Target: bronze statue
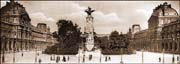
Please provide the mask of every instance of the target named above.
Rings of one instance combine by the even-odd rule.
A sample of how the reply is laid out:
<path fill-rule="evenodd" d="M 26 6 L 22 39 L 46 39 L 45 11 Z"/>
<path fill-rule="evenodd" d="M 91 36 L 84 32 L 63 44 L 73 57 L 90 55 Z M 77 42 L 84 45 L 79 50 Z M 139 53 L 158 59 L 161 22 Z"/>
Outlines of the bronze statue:
<path fill-rule="evenodd" d="M 85 10 L 85 11 L 88 15 L 92 15 L 90 14 L 96 10 L 92 10 L 89 6 L 88 9 Z"/>

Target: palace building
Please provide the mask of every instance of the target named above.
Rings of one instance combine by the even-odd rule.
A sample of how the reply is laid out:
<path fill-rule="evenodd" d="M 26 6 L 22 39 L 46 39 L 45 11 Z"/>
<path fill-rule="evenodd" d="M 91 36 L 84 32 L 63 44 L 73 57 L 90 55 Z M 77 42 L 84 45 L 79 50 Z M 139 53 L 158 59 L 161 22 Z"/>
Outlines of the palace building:
<path fill-rule="evenodd" d="M 4 52 L 8 52 L 17 51 L 15 52 L 21 51 L 25 51 L 37 49 L 41 50 L 43 49 L 54 42 L 54 37 L 53 39 L 52 35 L 50 31 L 50 27 L 49 29 L 46 24 L 42 23 L 38 23 L 38 25 L 37 26 L 33 26 L 31 23 L 31 20 L 28 14 L 25 9 L 25 7 L 17 2 L 13 1 L 15 0 L 10 0 L 10 2 L 6 2 L 8 3 L 3 7 L 0 9 L 1 19 L 0 24 L 1 36 L 0 34 L 1 42 L 1 50 L 6 51 Z M 2 51 L 1 52 L 2 54 Z"/>
<path fill-rule="evenodd" d="M 171 4 L 169 4 L 166 2 L 162 4 L 161 4 L 153 10 L 153 12 L 151 16 L 148 21 L 148 36 L 149 42 L 151 45 L 150 49 L 151 48 L 150 52 L 151 51 L 157 52 L 162 51 L 161 47 L 162 49 L 161 43 L 162 37 L 161 33 L 162 29 L 163 28 L 165 24 L 171 23 L 172 21 L 176 21 L 178 18 L 179 17 L 177 12 L 173 7 L 172 9 Z"/>
<path fill-rule="evenodd" d="M 171 7 L 171 4 L 169 4 L 166 2 L 162 4 L 161 4 L 154 9 L 153 12 L 148 21 L 148 29 L 144 30 L 137 29 L 138 27 L 138 25 L 133 25 L 132 29 L 137 30 L 139 30 L 134 32 L 133 33 L 133 38 L 134 48 L 140 50 L 140 49 L 144 49 L 148 51 L 157 52 L 162 52 L 164 48 L 166 50 L 164 51 L 168 53 L 172 53 L 175 52 L 173 53 L 179 52 L 180 45 L 178 44 L 180 43 L 179 40 L 179 21 L 180 19 L 177 12 L 174 8 Z M 137 26 L 137 28 L 134 28 L 134 26 Z"/>
<path fill-rule="evenodd" d="M 167 24 L 166 23 L 162 29 L 161 36 L 162 34 L 162 45 L 161 43 L 162 48 L 160 49 L 164 49 L 164 52 L 171 53 L 180 53 L 180 18 L 179 20 L 171 22 L 172 23 Z"/>

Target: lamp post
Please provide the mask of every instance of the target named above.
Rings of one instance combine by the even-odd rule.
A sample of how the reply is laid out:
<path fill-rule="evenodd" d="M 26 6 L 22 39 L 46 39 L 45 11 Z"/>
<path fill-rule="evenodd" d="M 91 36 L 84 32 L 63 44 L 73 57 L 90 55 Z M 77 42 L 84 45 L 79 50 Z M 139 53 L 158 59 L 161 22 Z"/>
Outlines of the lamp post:
<path fill-rule="evenodd" d="M 120 52 L 121 58 L 120 64 L 124 64 L 123 61 L 123 56 L 122 55 L 123 51 L 122 53 L 122 48 L 120 48 L 121 54 Z"/>
<path fill-rule="evenodd" d="M 5 63 L 5 55 L 4 55 L 5 54 L 5 51 L 3 46 L 3 56 L 2 56 L 2 63 Z M 6 40 L 5 37 L 2 38 L 2 40 L 4 40 L 5 43 L 6 43 Z M 1 44 L 2 44 L 2 43 Z M 2 46 L 2 45 L 1 45 Z"/>
<path fill-rule="evenodd" d="M 3 64 L 5 61 L 5 54 L 4 56 L 5 52 L 4 48 L 3 46 L 3 51 L 2 62 Z"/>
<path fill-rule="evenodd" d="M 164 64 L 164 53 L 165 49 L 163 47 L 163 64 Z"/>
<path fill-rule="evenodd" d="M 13 52 L 13 63 L 15 63 L 15 40 L 14 42 L 13 49 L 14 47 Z"/>
<path fill-rule="evenodd" d="M 79 45 L 79 49 L 78 60 L 78 64 L 80 63 L 80 47 Z"/>
<path fill-rule="evenodd" d="M 100 64 L 101 64 L 101 59 L 102 61 L 101 57 L 101 53 L 100 56 Z"/>
<path fill-rule="evenodd" d="M 35 63 L 37 63 L 37 47 L 35 43 Z M 36 42 L 36 41 L 35 40 L 35 42 Z"/>
<path fill-rule="evenodd" d="M 144 64 L 144 48 L 142 48 L 142 64 Z"/>
<path fill-rule="evenodd" d="M 173 48 L 173 55 L 172 60 L 172 64 L 174 64 L 175 59 L 174 54 L 175 54 L 175 50 Z M 173 38 L 173 42 L 176 42 L 174 40 L 176 39 Z"/>
<path fill-rule="evenodd" d="M 15 34 L 14 38 L 14 42 L 13 49 L 14 47 L 13 51 L 14 49 L 13 56 L 13 63 L 15 63 L 15 57 L 16 47 L 17 37 L 16 39 L 17 36 Z"/>

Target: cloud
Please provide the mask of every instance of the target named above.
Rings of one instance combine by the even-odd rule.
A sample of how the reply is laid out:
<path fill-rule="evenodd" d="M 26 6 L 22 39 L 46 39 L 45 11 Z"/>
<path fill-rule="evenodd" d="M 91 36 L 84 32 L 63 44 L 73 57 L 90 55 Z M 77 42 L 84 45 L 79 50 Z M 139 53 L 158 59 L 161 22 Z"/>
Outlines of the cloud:
<path fill-rule="evenodd" d="M 89 6 L 96 10 L 96 11 L 92 14 L 94 18 L 94 27 L 96 32 L 100 34 L 100 33 L 104 33 L 109 34 L 111 31 L 116 30 L 120 32 L 126 33 L 130 27 L 134 24 L 140 24 L 143 29 L 147 29 L 148 24 L 147 21 L 149 18 L 154 8 L 166 1 L 116 1 L 118 2 L 112 1 L 70 1 L 19 1 L 25 8 L 26 6 L 26 11 L 29 13 L 32 20 L 32 24 L 36 25 L 38 22 L 42 22 L 47 23 L 50 27 L 52 32 L 53 31 L 57 31 L 57 29 L 56 22 L 60 19 L 64 19 L 71 20 L 75 23 L 76 23 L 80 26 L 82 30 L 80 31 L 83 31 L 86 23 L 86 18 L 87 14 L 83 11 Z M 175 1 L 168 1 L 168 3 L 172 4 L 172 7 L 176 9 L 179 13 L 179 3 Z"/>
<path fill-rule="evenodd" d="M 30 14 L 31 19 L 33 20 L 31 21 L 38 20 L 38 22 L 54 22 L 56 21 L 52 18 L 51 17 L 47 17 L 44 13 L 40 12 L 36 12 L 38 13 L 34 13 Z"/>
<path fill-rule="evenodd" d="M 55 24 L 55 20 L 53 18 L 49 17 L 47 17 L 44 13 L 40 12 L 36 12 L 38 13 L 34 13 L 30 14 L 31 22 L 35 27 L 37 24 L 38 23 L 46 23 L 47 25 L 53 28 L 52 26 L 54 25 L 52 24 Z M 55 26 L 55 27 L 56 27 L 57 26 Z"/>
<path fill-rule="evenodd" d="M 5 6 L 7 1 L 1 1 L 0 7 L 1 5 L 1 7 Z"/>
<path fill-rule="evenodd" d="M 92 14 L 94 18 L 94 22 L 93 20 L 94 26 L 94 28 L 97 33 L 109 33 L 114 30 L 119 30 L 120 26 L 122 23 L 123 22 L 122 19 L 120 19 L 116 13 L 113 13 L 105 14 L 101 11 L 96 11 L 93 13 Z M 86 26 L 86 18 L 87 14 L 83 11 L 79 12 L 75 12 L 70 14 L 62 15 L 59 17 L 62 19 L 68 19 L 73 21 L 73 22 L 78 24 L 82 29 L 81 31 L 84 31 L 84 27 Z"/>

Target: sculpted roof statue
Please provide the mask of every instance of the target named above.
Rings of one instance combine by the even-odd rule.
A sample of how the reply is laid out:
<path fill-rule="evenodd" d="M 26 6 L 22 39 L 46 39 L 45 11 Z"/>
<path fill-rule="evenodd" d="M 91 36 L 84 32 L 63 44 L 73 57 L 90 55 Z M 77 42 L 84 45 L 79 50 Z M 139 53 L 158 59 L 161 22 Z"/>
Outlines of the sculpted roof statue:
<path fill-rule="evenodd" d="M 85 10 L 85 11 L 88 15 L 92 15 L 90 14 L 96 10 L 92 10 L 89 6 L 88 9 Z"/>

